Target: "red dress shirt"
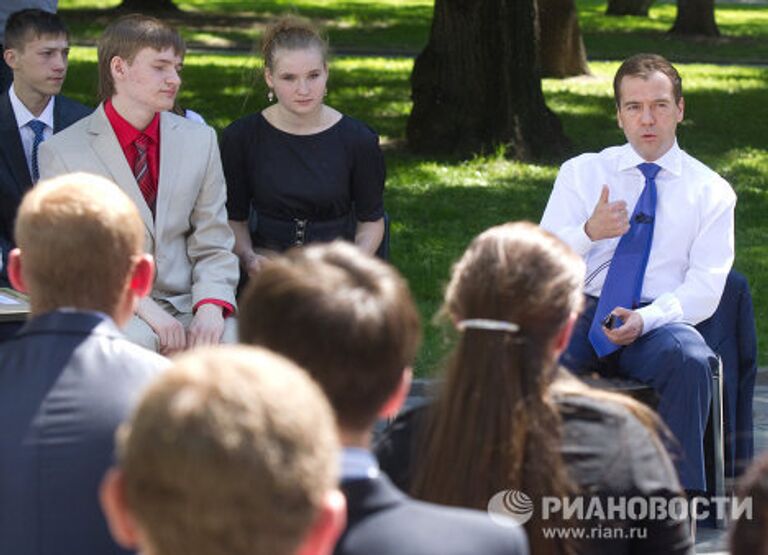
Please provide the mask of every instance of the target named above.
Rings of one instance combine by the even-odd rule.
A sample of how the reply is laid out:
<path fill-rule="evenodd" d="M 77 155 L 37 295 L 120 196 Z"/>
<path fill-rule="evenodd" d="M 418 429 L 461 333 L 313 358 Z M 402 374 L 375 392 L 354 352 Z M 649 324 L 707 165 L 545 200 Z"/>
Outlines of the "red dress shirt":
<path fill-rule="evenodd" d="M 129 167 L 133 170 L 137 154 L 134 142 L 140 135 L 145 134 L 149 139 L 147 154 L 148 167 L 155 200 L 157 197 L 159 169 L 160 132 L 159 123 L 159 114 L 155 114 L 149 125 L 142 131 L 135 128 L 116 111 L 109 99 L 104 103 L 104 111 L 114 131 L 128 163 Z M 147 202 L 148 206 L 153 206 L 155 202 Z M 145 201 L 148 200 L 145 193 Z"/>

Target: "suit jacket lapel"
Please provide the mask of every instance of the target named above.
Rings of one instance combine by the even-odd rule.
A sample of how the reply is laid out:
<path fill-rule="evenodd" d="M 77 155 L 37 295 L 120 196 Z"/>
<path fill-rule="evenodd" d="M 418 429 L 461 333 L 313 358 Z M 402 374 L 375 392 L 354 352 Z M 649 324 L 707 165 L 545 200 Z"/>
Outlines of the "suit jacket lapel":
<path fill-rule="evenodd" d="M 184 152 L 184 146 L 185 142 L 183 134 L 178 130 L 178 119 L 163 111 L 160 118 L 160 150 L 157 203 L 155 208 L 157 229 L 162 229 L 166 222 L 167 212 L 173 198 L 173 193 L 178 180 L 179 169 L 182 165 L 183 156 L 194 156 L 194 153 Z"/>
<path fill-rule="evenodd" d="M 32 181 L 21 141 L 16 119 L 7 93 L 0 95 L 0 154 L 15 180 L 15 185 L 20 197 L 30 188 Z"/>
<path fill-rule="evenodd" d="M 64 101 L 62 101 L 61 97 L 56 97 L 54 104 L 53 123 L 54 127 L 53 132 L 56 133 L 60 131 L 66 127 L 72 122 L 67 121 L 68 119 L 63 111 L 64 109 Z"/>
<path fill-rule="evenodd" d="M 92 137 L 91 145 L 96 154 L 111 174 L 113 179 L 134 202 L 138 208 L 145 226 L 154 240 L 155 234 L 155 223 L 151 212 L 140 190 L 110 123 L 105 114 L 101 104 L 91 117 L 89 123 L 88 130 Z"/>

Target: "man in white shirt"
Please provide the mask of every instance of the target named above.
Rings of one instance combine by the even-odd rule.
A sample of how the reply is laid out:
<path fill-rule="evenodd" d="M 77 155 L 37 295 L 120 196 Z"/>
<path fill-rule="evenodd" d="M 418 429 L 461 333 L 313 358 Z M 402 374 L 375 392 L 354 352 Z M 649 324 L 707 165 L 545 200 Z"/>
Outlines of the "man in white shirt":
<path fill-rule="evenodd" d="M 22 196 L 38 180 L 40 168 L 37 159 L 37 148 L 41 142 L 90 113 L 92 109 L 59 95 L 66 75 L 69 48 L 67 28 L 56 14 L 37 9 L 27 9 L 12 13 L 8 18 L 5 29 L 3 58 L 13 71 L 14 85 L 0 95 L 0 252 L 2 259 L 0 266 L 0 286 L 8 286 L 5 268 L 8 254 L 14 246 L 13 225 Z"/>
<path fill-rule="evenodd" d="M 690 491 L 706 491 L 703 451 L 703 438 L 711 400 L 709 359 L 714 356 L 693 326 L 711 316 L 717 307 L 734 257 L 734 192 L 723 178 L 678 148 L 675 129 L 685 113 L 681 79 L 675 68 L 663 57 L 643 53 L 625 60 L 613 79 L 618 123 L 629 143 L 582 155 L 563 163 L 540 225 L 558 235 L 586 259 L 587 269 L 585 284 L 587 303 L 562 362 L 577 374 L 602 367 L 652 385 L 660 396 L 658 411 L 682 447 L 678 467 L 683 486 Z M 650 222 L 649 250 L 634 252 L 642 266 L 628 277 L 612 266 L 620 242 L 628 240 Z M 609 267 L 617 277 L 612 282 L 637 280 L 633 302 L 611 306 L 599 305 L 599 297 L 606 296 Z M 634 209 L 641 203 L 652 202 L 652 209 Z M 652 186 L 654 199 L 643 197 Z"/>

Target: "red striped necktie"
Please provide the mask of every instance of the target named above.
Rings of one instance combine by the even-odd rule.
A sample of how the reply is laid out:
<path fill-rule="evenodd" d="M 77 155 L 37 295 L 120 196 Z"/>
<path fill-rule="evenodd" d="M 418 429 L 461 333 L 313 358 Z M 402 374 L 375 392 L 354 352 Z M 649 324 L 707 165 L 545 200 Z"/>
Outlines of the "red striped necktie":
<path fill-rule="evenodd" d="M 147 135 L 142 133 L 134 142 L 137 154 L 134 163 L 133 171 L 138 185 L 143 196 L 153 214 L 155 210 L 155 204 L 157 193 L 157 188 L 149 171 L 148 152 L 151 140 Z"/>

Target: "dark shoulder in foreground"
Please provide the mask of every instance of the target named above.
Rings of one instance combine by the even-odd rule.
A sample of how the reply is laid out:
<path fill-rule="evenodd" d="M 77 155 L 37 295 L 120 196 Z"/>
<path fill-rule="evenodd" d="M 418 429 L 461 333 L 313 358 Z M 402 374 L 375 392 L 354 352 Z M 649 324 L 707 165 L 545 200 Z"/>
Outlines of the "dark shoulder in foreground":
<path fill-rule="evenodd" d="M 561 395 L 556 399 L 563 422 L 562 454 L 571 474 L 583 491 L 600 491 L 614 494 L 676 494 L 681 490 L 673 464 L 654 431 L 647 428 L 627 407 L 615 402 L 578 395 Z"/>
<path fill-rule="evenodd" d="M 376 479 L 348 482 L 341 485 L 348 502 L 348 526 L 335 551 L 335 555 L 385 555 L 395 553 L 406 553 L 412 555 L 475 555 L 528 554 L 528 544 L 524 529 L 518 525 L 502 526 L 493 522 L 487 513 L 479 511 L 434 505 L 412 499 L 396 489 L 383 474 Z"/>

